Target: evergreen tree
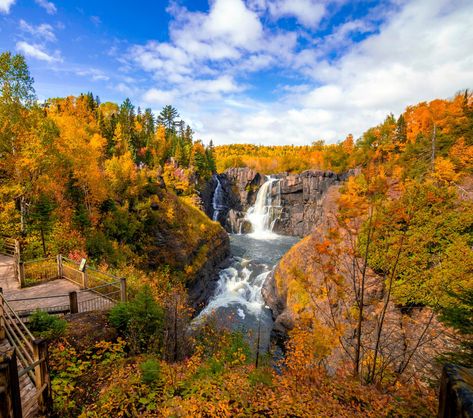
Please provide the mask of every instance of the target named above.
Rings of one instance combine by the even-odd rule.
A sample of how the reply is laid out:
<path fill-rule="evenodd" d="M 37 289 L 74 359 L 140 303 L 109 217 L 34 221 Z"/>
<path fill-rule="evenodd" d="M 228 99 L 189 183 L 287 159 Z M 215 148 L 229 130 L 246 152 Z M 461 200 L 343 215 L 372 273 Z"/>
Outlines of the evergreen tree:
<path fill-rule="evenodd" d="M 403 114 L 401 114 L 398 119 L 396 125 L 395 138 L 397 143 L 401 143 L 403 144 L 407 142 L 407 128 L 405 120 Z"/>
<path fill-rule="evenodd" d="M 216 164 L 214 154 L 214 149 L 213 142 L 211 139 L 209 145 L 206 149 L 206 153 L 207 167 L 210 171 L 211 173 L 215 173 L 217 171 L 216 168 Z"/>
<path fill-rule="evenodd" d="M 44 258 L 47 256 L 46 245 L 46 236 L 51 232 L 53 224 L 52 212 L 53 212 L 55 206 L 53 201 L 49 197 L 42 193 L 32 207 L 30 213 L 30 223 L 33 230 L 37 230 L 40 234 Z"/>
<path fill-rule="evenodd" d="M 158 118 L 158 122 L 166 127 L 167 132 L 175 132 L 175 121 L 179 116 L 177 109 L 170 105 L 166 105 L 162 110 L 159 115 Z"/>
<path fill-rule="evenodd" d="M 121 125 L 122 134 L 124 139 L 128 142 L 132 153 L 136 160 L 136 152 L 139 147 L 137 135 L 135 128 L 135 114 L 134 107 L 128 97 L 122 104 L 119 109 L 118 116 L 118 121 Z"/>

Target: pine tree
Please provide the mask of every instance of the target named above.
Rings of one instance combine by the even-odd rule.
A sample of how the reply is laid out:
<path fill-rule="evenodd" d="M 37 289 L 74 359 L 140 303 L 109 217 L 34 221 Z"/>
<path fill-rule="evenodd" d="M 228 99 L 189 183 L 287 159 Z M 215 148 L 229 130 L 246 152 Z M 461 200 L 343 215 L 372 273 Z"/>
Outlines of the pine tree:
<path fill-rule="evenodd" d="M 170 105 L 166 105 L 162 110 L 159 115 L 157 119 L 159 123 L 164 125 L 167 131 L 170 132 L 174 133 L 175 131 L 175 121 L 179 116 L 177 109 Z"/>

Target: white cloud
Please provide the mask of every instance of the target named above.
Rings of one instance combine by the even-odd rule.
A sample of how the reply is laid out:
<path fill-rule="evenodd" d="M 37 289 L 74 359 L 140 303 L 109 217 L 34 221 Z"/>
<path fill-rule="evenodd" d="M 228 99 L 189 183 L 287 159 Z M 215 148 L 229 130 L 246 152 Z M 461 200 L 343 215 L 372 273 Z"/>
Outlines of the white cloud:
<path fill-rule="evenodd" d="M 18 41 L 16 45 L 17 50 L 29 57 L 35 58 L 39 60 L 44 61 L 51 63 L 56 62 L 61 62 L 62 60 L 58 52 L 56 52 L 53 56 L 44 51 L 41 45 L 34 44 L 30 44 L 24 41 Z"/>
<path fill-rule="evenodd" d="M 57 13 L 57 9 L 54 3 L 51 2 L 46 0 L 35 0 L 36 4 L 37 4 L 44 9 L 45 9 L 48 14 L 53 15 Z"/>
<path fill-rule="evenodd" d="M 80 70 L 75 71 L 77 75 L 89 78 L 93 81 L 107 81 L 111 78 L 107 75 L 101 70 L 93 68 L 90 69 Z"/>
<path fill-rule="evenodd" d="M 131 47 L 126 58 L 128 62 L 152 74 L 156 82 L 151 91 L 167 92 L 174 90 L 181 92 L 176 96 L 191 95 L 194 100 L 202 101 L 221 98 L 225 95 L 242 91 L 246 85 L 237 81 L 237 75 L 277 66 L 290 55 L 297 42 L 297 35 L 289 32 L 266 32 L 257 14 L 246 6 L 242 0 L 213 0 L 207 13 L 189 11 L 173 2 L 168 9 L 173 18 L 169 28 L 169 42 L 150 41 L 143 45 L 135 45 Z M 155 97 L 151 94 L 143 97 Z"/>
<path fill-rule="evenodd" d="M 263 32 L 261 24 L 257 15 L 246 7 L 242 0 L 216 0 L 212 6 L 209 15 L 205 20 L 202 32 L 207 32 L 208 36 L 229 39 L 232 45 L 246 48 L 251 47 L 250 43 L 258 41 L 261 37 Z"/>
<path fill-rule="evenodd" d="M 20 29 L 23 31 L 43 40 L 52 42 L 56 40 L 55 34 L 52 26 L 48 24 L 41 24 L 37 26 L 31 25 L 25 21 L 21 19 L 19 23 L 20 23 Z"/>
<path fill-rule="evenodd" d="M 303 25 L 310 28 L 316 28 L 326 13 L 325 3 L 318 0 L 277 0 L 268 3 L 268 8 L 271 15 L 276 18 L 289 17 L 294 17 Z"/>
<path fill-rule="evenodd" d="M 459 90 L 473 87 L 473 49 L 473 31 L 471 23 L 473 2 L 464 0 L 427 0 L 395 1 L 354 20 L 343 21 L 322 37 L 314 37 L 299 29 L 291 32 L 263 25 L 272 9 L 274 15 L 289 16 L 289 6 L 282 0 L 247 0 L 246 5 L 241 1 L 215 0 L 207 13 L 191 12 L 173 4 L 171 9 L 170 41 L 163 43 L 153 41 L 132 47 L 127 61 L 131 67 L 153 75 L 137 93 L 140 99 L 156 106 L 170 103 L 177 107 L 185 120 L 192 121 L 199 137 L 219 143 L 237 142 L 306 144 L 316 139 L 324 139 L 330 142 L 341 140 L 350 132 L 357 136 L 369 127 L 379 123 L 391 112 L 398 114 L 408 105 L 440 97 L 449 97 Z M 239 24 L 249 28 L 246 34 L 235 33 L 237 26 L 221 17 L 222 10 L 231 10 Z M 316 27 L 325 16 L 319 7 L 319 13 L 305 16 L 307 20 L 303 25 Z M 261 88 L 259 84 L 264 78 L 265 100 L 255 96 L 253 87 Z M 309 3 L 297 0 L 292 3 L 291 16 L 297 17 L 294 10 Z M 331 11 L 328 1 L 318 2 Z"/>
<path fill-rule="evenodd" d="M 3 13 L 8 14 L 10 11 L 11 6 L 17 1 L 15 0 L 0 0 L 0 13 Z"/>
<path fill-rule="evenodd" d="M 163 106 L 174 103 L 178 95 L 176 91 L 172 90 L 164 91 L 166 90 L 161 90 L 153 88 L 146 92 L 143 96 L 143 100 L 148 104 L 158 105 Z"/>

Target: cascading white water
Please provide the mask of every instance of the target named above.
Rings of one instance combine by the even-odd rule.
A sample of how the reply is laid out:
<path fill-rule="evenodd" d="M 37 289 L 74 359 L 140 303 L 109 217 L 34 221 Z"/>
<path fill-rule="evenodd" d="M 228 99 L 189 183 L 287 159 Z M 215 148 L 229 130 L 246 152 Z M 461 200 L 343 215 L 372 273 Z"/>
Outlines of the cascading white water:
<path fill-rule="evenodd" d="M 218 284 L 214 296 L 205 308 L 200 315 L 205 316 L 210 313 L 218 310 L 218 308 L 224 308 L 233 305 L 239 306 L 237 313 L 243 320 L 248 313 L 258 317 L 264 304 L 261 291 L 264 282 L 270 271 L 266 267 L 262 273 L 256 274 L 248 260 L 235 258 L 235 262 L 232 266 L 225 269 L 220 272 Z"/>
<path fill-rule="evenodd" d="M 257 239 L 268 239 L 277 237 L 277 235 L 272 232 L 276 218 L 275 209 L 280 206 L 281 202 L 280 191 L 280 181 L 281 180 L 269 177 L 266 182 L 262 185 L 257 194 L 255 205 L 250 208 L 247 213 L 246 218 L 252 225 L 252 231 L 251 236 Z M 272 192 L 274 183 L 277 183 L 278 187 L 277 186 L 278 194 L 274 201 Z"/>
<path fill-rule="evenodd" d="M 217 183 L 216 187 L 214 191 L 212 202 L 213 208 L 213 221 L 218 221 L 218 218 L 221 211 L 227 207 L 224 204 L 224 195 L 222 186 L 220 180 L 216 174 L 214 177 Z"/>

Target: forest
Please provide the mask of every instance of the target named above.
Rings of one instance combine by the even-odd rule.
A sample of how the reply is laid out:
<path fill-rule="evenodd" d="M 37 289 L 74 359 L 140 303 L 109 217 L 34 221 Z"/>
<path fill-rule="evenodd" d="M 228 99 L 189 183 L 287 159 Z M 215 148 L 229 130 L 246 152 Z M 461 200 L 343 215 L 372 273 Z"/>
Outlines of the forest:
<path fill-rule="evenodd" d="M 63 254 L 76 261 L 85 258 L 96 268 L 129 279 L 131 300 L 112 309 L 48 335 L 55 417 L 201 416 L 320 417 L 434 417 L 437 407 L 438 371 L 446 361 L 473 368 L 473 96 L 470 91 L 452 92 L 454 96 L 411 105 L 397 117 L 393 114 L 355 139 L 351 134 L 334 145 L 316 141 L 303 146 L 214 145 L 198 139 L 173 105 L 166 105 L 158 115 L 134 106 L 128 98 L 121 104 L 100 101 L 92 92 L 38 102 L 25 57 L 7 52 L 0 54 L 0 235 L 19 238 L 26 259 Z M 310 169 L 352 174 L 333 196 L 333 218 L 294 246 L 281 261 L 274 274 L 277 290 L 286 295 L 287 307 L 296 323 L 285 340 L 284 355 L 276 362 L 269 352 L 257 360 L 243 333 L 220 328 L 210 319 L 196 331 L 191 324 L 196 311 L 188 299 L 187 289 L 227 237 L 222 227 L 203 213 L 201 193 L 213 175 L 234 167 L 248 167 L 262 174 L 299 173 Z M 421 332 L 407 337 L 402 358 L 395 358 L 392 339 L 398 336 L 391 314 L 398 312 L 406 329 L 415 310 L 422 318 Z"/>

